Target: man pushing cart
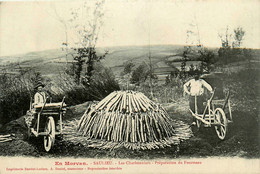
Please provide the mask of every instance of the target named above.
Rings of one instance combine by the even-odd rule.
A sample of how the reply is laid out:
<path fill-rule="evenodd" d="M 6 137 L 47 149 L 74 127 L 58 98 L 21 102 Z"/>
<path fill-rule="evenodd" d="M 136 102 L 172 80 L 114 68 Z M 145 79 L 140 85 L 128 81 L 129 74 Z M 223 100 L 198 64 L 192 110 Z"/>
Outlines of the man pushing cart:
<path fill-rule="evenodd" d="M 27 116 L 25 117 L 25 121 L 28 127 L 28 136 L 31 137 L 31 136 L 38 137 L 43 136 L 43 142 L 44 148 L 47 152 L 50 151 L 55 141 L 55 136 L 61 136 L 63 132 L 62 119 L 62 118 L 66 111 L 66 105 L 64 101 L 65 97 L 63 98 L 62 102 L 54 103 L 51 102 L 47 103 L 47 99 L 49 98 L 46 92 L 44 92 L 43 87 L 44 89 L 44 84 L 40 82 L 38 82 L 35 88 L 37 91 L 34 97 L 34 102 L 31 101 L 30 105 L 30 109 L 27 113 Z"/>
<path fill-rule="evenodd" d="M 206 81 L 210 81 L 215 90 L 212 89 L 211 85 L 204 80 L 200 78 L 200 73 L 196 71 L 195 78 L 191 80 L 184 84 L 184 91 L 190 95 L 189 100 L 190 98 L 190 111 L 193 117 L 193 121 L 192 126 L 197 126 L 198 129 L 200 129 L 202 123 L 206 127 L 210 127 L 214 126 L 216 132 L 219 139 L 223 141 L 226 137 L 228 128 L 228 123 L 232 123 L 232 116 L 229 96 L 230 96 L 228 91 L 226 95 L 223 94 L 223 86 L 221 82 L 217 77 L 216 74 L 205 75 L 203 79 L 209 79 Z M 206 100 L 204 87 L 211 93 L 211 97 L 207 100 Z M 228 112 L 225 112 L 226 107 L 228 108 Z M 206 105 L 203 104 L 206 103 Z"/>
<path fill-rule="evenodd" d="M 213 93 L 213 90 L 210 84 L 208 84 L 205 80 L 201 79 L 200 80 L 200 75 L 199 71 L 195 71 L 194 77 L 195 78 L 190 80 L 184 84 L 184 92 L 188 94 L 189 96 L 189 104 L 190 108 L 194 113 L 197 112 L 198 114 L 202 114 L 204 109 L 203 108 L 203 104 L 206 100 L 205 92 L 204 88 L 205 88 L 211 93 Z M 193 120 L 192 125 L 196 125 L 195 118 L 193 118 Z M 196 101 L 196 105 L 195 104 Z M 196 100 L 195 99 L 196 97 Z"/>

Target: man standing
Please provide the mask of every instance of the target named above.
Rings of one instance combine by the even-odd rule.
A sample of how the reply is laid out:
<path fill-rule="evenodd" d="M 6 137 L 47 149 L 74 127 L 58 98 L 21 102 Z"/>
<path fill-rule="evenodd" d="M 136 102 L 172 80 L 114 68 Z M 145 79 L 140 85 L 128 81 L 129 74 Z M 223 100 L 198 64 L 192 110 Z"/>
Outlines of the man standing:
<path fill-rule="evenodd" d="M 200 78 L 200 74 L 197 70 L 194 75 L 194 79 L 189 80 L 189 81 L 184 84 L 184 92 L 188 94 L 189 96 L 189 105 L 191 110 L 195 113 L 195 95 L 197 99 L 197 110 L 198 114 L 203 114 L 204 109 L 203 107 L 203 103 L 205 100 L 204 92 L 205 92 L 204 88 L 205 88 L 212 93 L 213 92 L 212 88 L 205 80 L 201 79 Z M 197 123 L 193 122 L 192 125 L 196 124 Z"/>

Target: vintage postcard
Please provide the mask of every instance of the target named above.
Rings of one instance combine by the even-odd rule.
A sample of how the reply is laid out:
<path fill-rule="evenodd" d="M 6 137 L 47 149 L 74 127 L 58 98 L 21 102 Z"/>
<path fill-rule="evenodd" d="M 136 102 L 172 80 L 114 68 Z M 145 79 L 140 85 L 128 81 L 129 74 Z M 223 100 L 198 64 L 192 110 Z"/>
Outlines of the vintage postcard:
<path fill-rule="evenodd" d="M 63 0 L 47 1 L 0 1 L 0 174 L 71 173 L 164 173 L 259 173 L 260 169 L 259 135 L 260 47 L 260 1 L 232 0 L 223 1 L 211 0 L 77 0 L 67 1 Z"/>

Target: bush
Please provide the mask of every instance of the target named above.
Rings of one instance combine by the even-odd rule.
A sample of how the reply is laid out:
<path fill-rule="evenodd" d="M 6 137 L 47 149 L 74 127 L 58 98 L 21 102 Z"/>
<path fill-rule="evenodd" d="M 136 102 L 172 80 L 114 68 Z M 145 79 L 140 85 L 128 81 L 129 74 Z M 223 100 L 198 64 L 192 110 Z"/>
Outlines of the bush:
<path fill-rule="evenodd" d="M 29 109 L 31 94 L 32 94 L 32 90 L 31 86 L 33 86 L 31 79 L 25 80 L 23 75 L 14 76 L 12 75 L 3 74 L 0 78 L 0 87 L 1 91 L 0 98 L 0 124 L 4 124 L 12 120 L 16 119 L 25 114 L 28 109 Z"/>

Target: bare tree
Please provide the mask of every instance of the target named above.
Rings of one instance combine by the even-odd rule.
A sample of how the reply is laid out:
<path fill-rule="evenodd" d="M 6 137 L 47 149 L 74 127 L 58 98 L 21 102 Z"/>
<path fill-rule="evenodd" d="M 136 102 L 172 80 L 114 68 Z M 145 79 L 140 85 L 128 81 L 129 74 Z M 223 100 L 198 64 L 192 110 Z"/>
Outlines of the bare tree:
<path fill-rule="evenodd" d="M 218 53 L 220 60 L 224 62 L 226 64 L 227 64 L 230 58 L 232 53 L 231 54 L 231 49 L 232 49 L 231 45 L 232 41 L 231 43 L 232 34 L 229 33 L 229 29 L 227 25 L 225 33 L 220 33 L 218 34 L 220 39 L 221 39 L 221 43 L 222 47 L 219 48 Z"/>
<path fill-rule="evenodd" d="M 194 45 L 194 44 L 199 47 L 202 47 L 201 39 L 200 34 L 199 25 L 197 21 L 196 15 L 194 13 L 194 17 L 193 17 L 191 22 L 189 24 L 189 28 L 186 32 L 186 44 L 190 45 Z"/>
<path fill-rule="evenodd" d="M 219 33 L 219 35 L 218 33 L 220 40 L 221 38 L 222 48 L 230 48 L 231 47 L 230 42 L 231 44 L 231 40 L 232 34 L 229 33 L 229 28 L 227 25 L 226 30 L 224 34 L 223 33 Z"/>

